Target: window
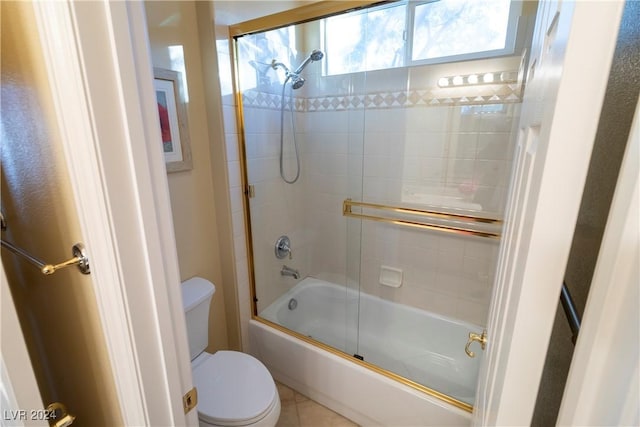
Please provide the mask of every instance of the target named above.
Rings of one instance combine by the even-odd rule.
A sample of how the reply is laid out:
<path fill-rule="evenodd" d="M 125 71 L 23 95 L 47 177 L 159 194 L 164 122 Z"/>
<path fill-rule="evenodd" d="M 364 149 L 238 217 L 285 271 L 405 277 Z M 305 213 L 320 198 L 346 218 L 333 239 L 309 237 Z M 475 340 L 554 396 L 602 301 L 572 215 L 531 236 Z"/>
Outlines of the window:
<path fill-rule="evenodd" d="M 509 0 L 458 0 L 412 1 L 405 0 L 388 5 L 349 13 L 324 19 L 322 25 L 327 56 L 326 74 L 331 75 L 412 65 L 457 61 L 510 54 L 514 52 L 516 29 L 520 7 Z"/>
<path fill-rule="evenodd" d="M 284 74 L 275 72 L 270 64 L 274 60 L 289 64 L 294 63 L 297 53 L 295 48 L 296 42 L 295 25 L 253 34 L 247 34 L 237 39 L 238 53 L 240 63 L 248 64 L 252 67 L 239 67 L 239 81 L 243 91 L 255 88 L 260 88 L 265 91 L 270 86 L 280 87 L 284 81 Z"/>
<path fill-rule="evenodd" d="M 398 6 L 385 7 L 349 13 L 323 20 L 324 24 L 325 46 L 327 53 L 327 74 L 331 75 L 386 68 L 398 67 L 404 65 L 405 48 L 406 4 Z"/>
<path fill-rule="evenodd" d="M 506 46 L 510 4 L 510 0 L 444 0 L 415 6 L 413 32 L 412 61 L 423 60 L 494 51 L 504 50 Z"/>

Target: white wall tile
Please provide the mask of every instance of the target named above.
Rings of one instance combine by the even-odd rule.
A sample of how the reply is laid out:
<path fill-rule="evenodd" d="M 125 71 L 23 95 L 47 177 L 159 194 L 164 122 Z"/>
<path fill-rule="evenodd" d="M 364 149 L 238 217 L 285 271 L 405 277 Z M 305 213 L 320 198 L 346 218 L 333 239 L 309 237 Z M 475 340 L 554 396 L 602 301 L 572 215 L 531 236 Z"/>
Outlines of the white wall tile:
<path fill-rule="evenodd" d="M 477 153 L 476 157 L 480 160 L 506 160 L 511 158 L 513 152 L 511 146 L 511 138 L 509 133 L 482 133 L 478 135 Z"/>
<path fill-rule="evenodd" d="M 324 112 L 307 113 L 306 124 L 306 129 L 308 133 L 328 133 L 326 132 L 338 133 L 342 132 L 346 134 L 349 130 L 349 114 L 345 111 L 322 111 Z"/>
<path fill-rule="evenodd" d="M 406 123 L 407 121 L 405 109 L 374 109 L 372 110 L 366 110 L 365 117 L 365 124 L 364 128 L 366 133 L 377 133 L 379 132 L 404 134 L 406 131 Z"/>
<path fill-rule="evenodd" d="M 393 140 L 389 133 L 381 132 L 366 132 L 364 135 L 363 151 L 364 155 L 374 155 L 387 156 L 391 154 L 393 147 L 390 141 Z"/>
<path fill-rule="evenodd" d="M 448 155 L 450 158 L 461 159 L 470 159 L 472 160 L 476 158 L 478 135 L 475 131 L 471 133 L 455 133 L 449 134 L 448 143 Z"/>
<path fill-rule="evenodd" d="M 410 108 L 406 109 L 406 128 L 407 132 L 436 133 L 451 131 L 450 126 L 450 120 L 452 112 L 451 107 L 418 107 L 416 108 Z"/>
<path fill-rule="evenodd" d="M 500 209 L 504 204 L 513 145 L 509 136 L 520 108 L 508 105 L 500 114 L 472 114 L 460 107 L 426 107 L 299 112 L 294 114 L 301 159 L 301 179 L 292 186 L 283 184 L 279 175 L 280 114 L 277 109 L 248 108 L 245 114 L 249 175 L 259 194 L 251 202 L 256 208 L 255 221 L 263 230 L 254 232 L 254 238 L 259 239 L 261 255 L 257 257 L 256 269 L 260 269 L 266 280 L 274 281 L 274 288 L 264 292 L 264 298 L 272 299 L 293 285 L 280 277 L 278 261 L 271 260 L 276 235 L 288 233 L 295 241 L 295 260 L 291 264 L 302 272 L 339 283 L 359 279 L 362 291 L 444 315 L 482 324 L 486 321 L 486 301 L 490 293 L 497 251 L 495 243 L 344 218 L 342 214 L 342 202 L 347 196 L 373 202 L 404 203 L 409 190 L 414 194 L 465 197 L 487 209 Z M 361 94 L 355 89 L 375 86 L 379 90 L 401 90 L 406 86 L 406 70 L 376 74 L 377 82 L 354 81 L 353 77 L 309 78 L 309 83 L 319 83 L 324 92 L 309 84 L 303 96 L 323 96 L 327 94 Z M 378 284 L 381 265 L 403 269 L 404 280 L 401 288 L 393 289 Z M 294 156 L 288 111 L 285 117 L 285 162 L 288 175 L 293 175 Z M 476 193 L 466 196 L 460 192 L 460 184 L 477 183 Z M 242 194 L 238 193 L 232 200 L 232 212 L 241 214 Z M 235 161 L 239 154 L 230 150 L 230 174 L 240 171 Z M 225 121 L 235 124 L 230 110 L 225 113 Z M 227 143 L 230 148 L 234 136 L 229 136 Z M 239 180 L 232 180 L 232 185 L 239 187 Z M 405 75 L 397 81 L 391 76 Z M 234 227 L 234 235 L 242 232 Z"/>
<path fill-rule="evenodd" d="M 229 184 L 230 188 L 241 187 L 241 178 L 240 161 L 229 161 L 228 164 Z"/>
<path fill-rule="evenodd" d="M 482 132 L 511 132 L 513 117 L 508 111 L 504 113 L 488 114 L 484 114 L 480 115 L 481 119 L 476 130 Z"/>
<path fill-rule="evenodd" d="M 235 106 L 231 105 L 222 105 L 223 119 L 225 133 L 230 134 L 234 134 L 238 133 L 237 127 L 236 116 L 236 110 Z"/>
<path fill-rule="evenodd" d="M 499 160 L 478 160 L 475 164 L 475 168 L 473 175 L 478 184 L 486 186 L 496 186 L 504 183 L 508 173 L 510 164 L 505 161 Z"/>
<path fill-rule="evenodd" d="M 457 302 L 457 307 L 455 313 L 455 317 L 459 319 L 479 326 L 477 333 L 482 331 L 480 329 L 487 323 L 488 311 L 488 305 L 460 299 L 455 302 Z"/>
<path fill-rule="evenodd" d="M 366 73 L 366 90 L 370 93 L 403 91 L 407 90 L 408 82 L 408 67 L 402 67 L 400 68 L 394 68 L 377 70 Z"/>
<path fill-rule="evenodd" d="M 475 161 L 468 159 L 450 159 L 448 163 L 446 171 L 446 179 L 447 183 L 459 184 L 467 182 L 471 180 L 474 176 Z"/>
<path fill-rule="evenodd" d="M 445 177 L 444 174 L 446 170 L 445 168 L 446 166 L 442 159 L 425 157 L 426 158 L 420 158 L 420 179 L 429 182 L 437 182 L 444 181 Z"/>
<path fill-rule="evenodd" d="M 434 133 L 412 132 L 405 134 L 405 157 L 411 157 L 416 156 L 423 157 L 442 158 L 445 154 L 445 148 L 449 134 L 443 133 Z"/>
<path fill-rule="evenodd" d="M 225 136 L 226 153 L 227 161 L 240 161 L 239 150 L 238 139 L 238 135 L 233 133 L 226 133 Z"/>
<path fill-rule="evenodd" d="M 243 193 L 240 187 L 234 187 L 229 189 L 230 201 L 231 210 L 232 214 L 239 212 L 243 212 L 244 207 L 243 204 Z"/>

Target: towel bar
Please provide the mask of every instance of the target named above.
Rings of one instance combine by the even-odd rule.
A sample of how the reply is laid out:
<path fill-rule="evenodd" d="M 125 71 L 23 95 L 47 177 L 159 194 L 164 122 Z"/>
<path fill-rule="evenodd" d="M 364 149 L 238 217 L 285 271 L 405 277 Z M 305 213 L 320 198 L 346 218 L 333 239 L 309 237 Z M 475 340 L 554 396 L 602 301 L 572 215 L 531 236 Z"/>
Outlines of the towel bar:
<path fill-rule="evenodd" d="M 438 231 L 496 239 L 500 239 L 500 232 L 484 231 L 456 225 L 449 225 L 397 218 L 359 213 L 351 211 L 353 206 L 359 207 L 393 212 L 398 214 L 415 215 L 440 220 L 450 220 L 461 221 L 468 224 L 501 224 L 502 220 L 494 218 L 480 217 L 464 214 L 440 212 L 399 207 L 371 203 L 352 201 L 350 198 L 343 201 L 343 215 L 351 217 L 358 218 L 404 226 L 419 228 Z"/>
<path fill-rule="evenodd" d="M 13 253 L 22 257 L 31 264 L 39 268 L 42 273 L 46 275 L 50 275 L 61 269 L 74 265 L 78 266 L 81 273 L 86 274 L 90 274 L 89 260 L 85 252 L 84 244 L 80 243 L 73 245 L 72 250 L 73 258 L 57 264 L 46 264 L 31 255 L 22 249 L 17 247 L 1 238 L 0 243 L 3 248 L 5 248 Z"/>

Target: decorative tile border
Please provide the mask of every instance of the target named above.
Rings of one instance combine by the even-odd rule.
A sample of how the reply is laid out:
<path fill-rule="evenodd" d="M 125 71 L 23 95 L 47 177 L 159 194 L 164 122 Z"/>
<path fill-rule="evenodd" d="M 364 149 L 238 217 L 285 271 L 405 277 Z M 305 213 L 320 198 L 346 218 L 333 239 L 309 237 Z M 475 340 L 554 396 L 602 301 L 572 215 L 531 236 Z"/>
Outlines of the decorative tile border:
<path fill-rule="evenodd" d="M 282 102 L 281 95 L 272 94 L 270 93 L 251 90 L 243 93 L 242 101 L 244 106 L 265 109 L 275 109 L 280 110 L 282 107 Z M 293 99 L 295 112 L 303 112 L 307 111 L 306 106 L 306 99 L 301 97 L 292 99 L 290 96 L 284 96 L 285 108 L 288 112 Z"/>
<path fill-rule="evenodd" d="M 480 88 L 476 87 L 454 88 L 436 88 L 425 90 L 400 91 L 341 96 L 329 96 L 305 98 L 294 98 L 295 112 L 306 112 L 352 110 L 365 108 L 370 109 L 406 108 L 421 107 L 476 105 L 514 103 L 522 102 L 521 91 L 521 86 L 517 84 L 501 84 L 499 85 L 486 85 Z M 271 109 L 281 109 L 281 96 L 257 91 L 249 91 L 243 94 L 243 104 L 248 107 Z M 284 97 L 287 104 L 291 102 L 291 97 Z M 464 90 L 464 95 L 460 95 Z"/>

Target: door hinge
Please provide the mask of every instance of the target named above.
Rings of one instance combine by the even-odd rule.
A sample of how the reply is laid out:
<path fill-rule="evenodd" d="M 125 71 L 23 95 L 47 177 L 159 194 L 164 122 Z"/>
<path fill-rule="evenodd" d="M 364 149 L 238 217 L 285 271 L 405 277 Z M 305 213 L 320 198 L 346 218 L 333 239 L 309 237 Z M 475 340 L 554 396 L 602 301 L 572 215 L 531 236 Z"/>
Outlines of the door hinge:
<path fill-rule="evenodd" d="M 185 415 L 187 413 L 197 405 L 198 401 L 197 389 L 198 388 L 194 387 L 186 393 L 183 397 L 183 405 Z"/>

